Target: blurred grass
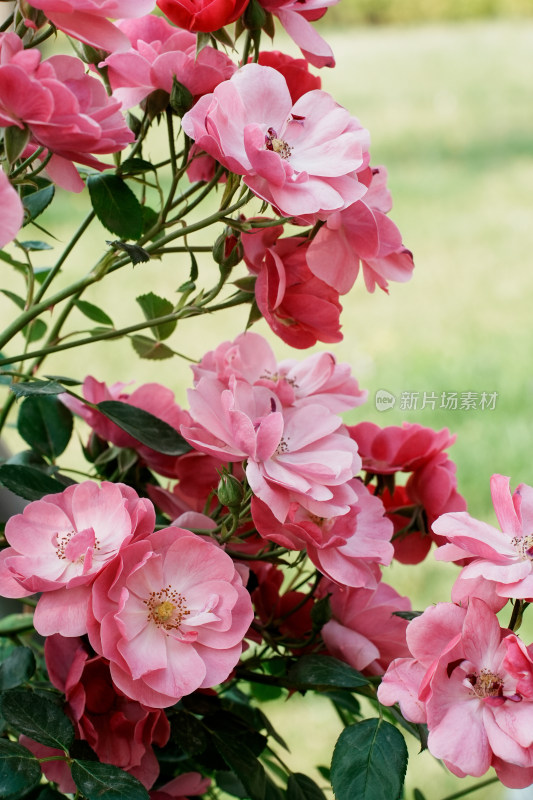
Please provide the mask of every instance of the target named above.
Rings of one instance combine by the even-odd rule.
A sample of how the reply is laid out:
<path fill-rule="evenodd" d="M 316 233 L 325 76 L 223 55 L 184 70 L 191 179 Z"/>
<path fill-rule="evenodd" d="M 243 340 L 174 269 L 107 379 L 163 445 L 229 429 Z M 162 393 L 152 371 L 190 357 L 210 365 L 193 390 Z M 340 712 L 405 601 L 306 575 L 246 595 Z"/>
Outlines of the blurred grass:
<path fill-rule="evenodd" d="M 533 482 L 533 461 L 530 456 L 533 394 L 531 293 L 533 289 L 532 185 L 533 21 L 508 21 L 388 28 L 320 29 L 336 54 L 338 69 L 321 72 L 324 86 L 372 131 L 372 163 L 387 165 L 394 204 L 391 215 L 402 231 L 405 243 L 415 254 L 416 270 L 410 284 L 391 284 L 390 294 L 368 295 L 359 281 L 344 301 L 343 342 L 333 348 L 338 360 L 350 362 L 361 384 L 369 389 L 369 403 L 347 416 L 350 423 L 369 418 L 381 424 L 398 424 L 404 419 L 437 428 L 448 426 L 458 437 L 450 453 L 458 465 L 459 490 L 467 497 L 471 512 L 492 521 L 488 479 L 494 471 L 512 476 L 512 484 Z M 70 374 L 81 379 L 89 373 L 104 381 L 158 381 L 169 385 L 184 406 L 191 377 L 187 363 L 178 359 L 157 363 L 139 360 L 128 342 L 99 344 L 49 358 L 46 373 Z M 120 271 L 88 291 L 85 299 L 101 304 L 117 324 L 140 320 L 132 298 L 150 290 L 171 297 L 189 273 L 188 259 L 178 255 Z M 339 729 L 327 702 L 310 703 L 295 697 L 291 703 L 275 707 L 275 721 L 288 736 L 295 753 L 287 759 L 294 768 L 306 769 L 315 736 L 326 760 Z M 170 344 L 194 358 L 245 329 L 247 309 L 237 310 L 180 324 Z M 393 566 L 384 578 L 412 597 L 415 609 L 446 598 L 455 572 L 430 560 L 418 567 Z M 404 412 L 398 407 L 401 392 L 498 392 L 495 410 L 448 411 L 438 408 Z M 418 785 L 433 800 L 460 788 L 428 755 L 411 757 L 424 764 L 408 786 Z M 91 265 L 111 236 L 95 224 L 64 269 L 63 283 Z M 64 241 L 68 241 L 67 219 L 83 219 L 86 196 L 63 195 L 63 201 L 41 218 Z M 386 389 L 398 398 L 395 409 L 379 413 L 373 401 L 378 389 Z M 263 321 L 254 328 L 269 337 L 279 358 L 302 357 L 273 338 Z M 21 290 L 20 279 L 9 271 L 4 284 L 14 291 Z M 297 55 L 296 47 L 278 35 L 274 46 Z M 501 786 L 482 791 L 486 800 L 503 798 Z M 153 141 L 152 156 L 159 158 L 163 133 Z M 12 312 L 7 300 L 0 307 L 4 319 Z M 200 266 L 217 274 L 207 258 Z M 26 238 L 41 238 L 39 231 L 28 231 Z M 50 254 L 43 254 L 39 263 L 50 263 Z M 215 237 L 209 234 L 197 242 L 208 243 Z M 77 316 L 77 326 L 84 327 L 83 317 Z M 301 730 L 310 731 L 302 743 Z"/>
<path fill-rule="evenodd" d="M 327 25 L 340 25 L 371 24 L 376 25 L 404 23 L 422 24 L 428 21 L 455 21 L 482 18 L 508 17 L 533 15 L 533 10 L 530 0 L 342 0 L 327 10 Z"/>

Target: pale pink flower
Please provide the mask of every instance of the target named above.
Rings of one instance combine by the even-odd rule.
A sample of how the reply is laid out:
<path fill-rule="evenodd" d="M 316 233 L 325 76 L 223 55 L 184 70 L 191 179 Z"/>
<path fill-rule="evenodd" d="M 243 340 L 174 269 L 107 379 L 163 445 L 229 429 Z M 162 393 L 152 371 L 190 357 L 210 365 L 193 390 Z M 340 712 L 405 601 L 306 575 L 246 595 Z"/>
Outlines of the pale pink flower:
<path fill-rule="evenodd" d="M 94 579 L 109 562 L 132 540 L 146 536 L 154 530 L 155 514 L 151 501 L 140 498 L 130 486 L 105 482 L 100 485 L 90 481 L 70 486 L 61 493 L 46 496 L 27 505 L 23 512 L 10 518 L 6 525 L 5 536 L 10 545 L 0 555 L 0 594 L 6 597 L 23 597 L 42 591 L 34 616 L 35 629 L 43 636 L 60 633 L 67 637 L 85 634 L 87 605 Z"/>
<path fill-rule="evenodd" d="M 293 105 L 285 78 L 274 69 L 256 64 L 247 64 L 240 68 L 230 79 L 219 84 L 212 94 L 203 96 L 182 119 L 183 129 L 199 146 L 232 172 L 244 176 L 244 182 L 254 193 L 274 206 L 281 214 L 313 221 L 345 208 L 360 198 L 366 191 L 366 186 L 358 181 L 356 173 L 368 163 L 368 131 L 327 93 L 319 90 L 306 93 Z"/>
<path fill-rule="evenodd" d="M 328 582 L 320 584 L 320 593 L 324 596 L 331 593 L 330 600 L 332 619 L 323 626 L 321 634 L 329 653 L 333 656 L 349 664 L 356 669 L 372 675 L 382 675 L 393 659 L 409 653 L 406 643 L 406 632 L 407 622 L 393 613 L 397 611 L 408 611 L 412 608 L 409 599 L 401 596 L 389 585 L 381 583 L 372 588 L 347 588 Z"/>
<path fill-rule="evenodd" d="M 159 774 L 159 764 L 151 744 L 162 747 L 167 743 L 170 733 L 170 725 L 163 711 L 146 707 L 122 694 L 113 684 L 107 662 L 102 658 L 91 653 L 87 644 L 78 637 L 65 638 L 57 634 L 47 638 L 45 642 L 45 659 L 50 681 L 65 697 L 65 710 L 74 724 L 76 738 L 86 741 L 102 762 L 114 765 L 132 774 L 148 789 L 153 785 Z M 66 761 L 45 761 L 42 765 L 44 774 L 51 780 L 59 783 L 62 792 L 75 793 L 76 788 Z M 60 755 L 60 752 L 25 739 L 24 744 L 39 757 Z"/>
<path fill-rule="evenodd" d="M 258 334 L 249 331 L 240 335 L 232 342 L 226 341 L 205 355 L 198 364 L 192 366 L 196 384 L 202 376 L 215 377 L 228 387 L 231 375 L 252 384 L 268 387 L 275 393 L 283 406 L 302 406 L 310 404 L 321 404 L 334 413 L 340 413 L 360 405 L 366 400 L 367 391 L 359 388 L 357 381 L 351 374 L 351 366 L 346 363 L 339 364 L 332 353 L 326 352 L 314 354 L 302 360 L 287 359 L 278 363 L 269 343 Z"/>
<path fill-rule="evenodd" d="M 239 660 L 243 638 L 253 618 L 253 612 L 250 597 L 231 558 L 213 542 L 175 526 L 158 532 L 125 548 L 109 568 L 100 574 L 93 585 L 89 615 L 89 637 L 94 650 L 109 660 L 113 683 L 129 697 L 146 705 L 159 708 L 174 705 L 181 697 L 201 688 L 212 687 L 226 680 Z"/>
<path fill-rule="evenodd" d="M 70 36 L 94 47 L 109 51 L 125 50 L 130 46 L 127 37 L 109 20 L 118 18 L 141 17 L 151 12 L 155 6 L 155 0 L 91 0 L 32 0 L 31 5 L 43 11 L 51 22 L 61 31 Z"/>
<path fill-rule="evenodd" d="M 196 36 L 188 31 L 181 30 L 169 24 L 164 18 L 148 15 L 139 19 L 119 22 L 118 27 L 129 38 L 130 48 L 125 52 L 111 54 L 103 63 L 107 66 L 109 80 L 115 97 L 120 100 L 126 109 L 137 104 L 155 90 L 162 90 L 170 94 L 173 84 L 173 78 L 186 87 L 194 98 L 213 91 L 221 81 L 229 79 L 237 67 L 225 53 L 210 46 L 203 47 L 197 55 L 196 48 Z"/>
<path fill-rule="evenodd" d="M 399 702 L 404 718 L 416 723 L 428 723 L 428 750 L 460 778 L 466 775 L 481 776 L 492 766 L 503 784 L 517 789 L 533 784 L 533 662 L 531 647 L 526 648 L 516 635 L 500 627 L 497 617 L 482 600 L 472 597 L 467 609 L 447 602 L 431 607 L 410 623 L 407 629 L 407 642 L 413 658 L 399 658 L 391 664 L 378 690 L 378 698 L 385 706 Z"/>
<path fill-rule="evenodd" d="M 278 17 L 287 34 L 291 37 L 300 48 L 304 56 L 314 67 L 335 67 L 335 61 L 331 49 L 310 23 L 324 15 L 328 7 L 336 4 L 340 0 L 259 0 L 260 4 L 268 11 Z"/>
<path fill-rule="evenodd" d="M 109 386 L 105 384 L 88 375 L 83 382 L 82 391 L 84 398 L 91 404 L 112 400 L 119 401 L 146 411 L 178 430 L 182 424 L 189 424 L 190 416 L 176 402 L 172 391 L 160 384 L 154 383 L 143 384 L 130 394 L 124 391 L 126 384 L 116 383 Z M 181 456 L 169 456 L 158 452 L 140 442 L 120 428 L 97 410 L 67 394 L 62 394 L 59 399 L 73 412 L 83 418 L 99 437 L 119 447 L 135 449 L 148 467 L 160 474 L 169 477 L 176 477 L 177 463 Z"/>
<path fill-rule="evenodd" d="M 376 588 L 381 578 L 380 565 L 390 565 L 394 551 L 390 541 L 393 531 L 392 523 L 384 517 L 384 507 L 380 500 L 369 492 L 359 480 L 355 479 L 349 482 L 357 497 L 346 514 L 334 517 L 319 517 L 310 513 L 297 503 L 291 504 L 287 518 L 283 523 L 276 519 L 268 506 L 256 498 L 252 499 L 252 515 L 255 527 L 261 536 L 288 549 L 306 550 L 310 559 L 321 573 L 342 586 Z"/>
<path fill-rule="evenodd" d="M 18 193 L 0 167 L 0 215 L 2 219 L 2 225 L 0 231 L 0 248 L 2 248 L 14 239 L 22 225 L 24 214 L 23 207 Z"/>
<path fill-rule="evenodd" d="M 331 215 L 311 242 L 307 254 L 307 262 L 313 274 L 342 294 L 348 293 L 356 280 L 361 264 L 367 291 L 374 292 L 376 284 L 387 293 L 388 281 L 403 282 L 410 280 L 414 267 L 412 253 L 403 245 L 401 234 L 397 227 L 378 206 L 385 207 L 387 194 L 384 184 L 386 173 L 382 167 L 372 171 L 372 180 L 365 196 L 344 210 Z"/>
<path fill-rule="evenodd" d="M 93 155 L 112 153 L 123 149 L 134 140 L 134 134 L 127 126 L 120 110 L 120 102 L 108 96 L 101 81 L 87 74 L 83 62 L 74 57 L 57 55 L 39 63 L 40 53 L 36 50 L 24 51 L 22 41 L 15 33 L 2 33 L 0 37 L 0 125 L 28 128 L 31 134 L 30 146 L 43 146 L 54 155 L 47 164 L 47 173 L 59 185 L 73 191 L 81 191 L 84 185 L 72 162 L 77 162 L 101 170 L 109 167 Z"/>
<path fill-rule="evenodd" d="M 291 502 L 301 503 L 311 513 L 321 516 L 334 516 L 346 513 L 355 495 L 348 483 L 361 468 L 356 444 L 347 435 L 340 418 L 321 405 L 311 404 L 301 407 L 282 408 L 274 392 L 265 386 L 254 386 L 230 377 L 229 388 L 215 378 L 203 377 L 194 390 L 188 392 L 194 425 L 181 428 L 181 433 L 193 447 L 229 462 L 247 460 L 246 476 L 254 494 L 269 505 L 277 519 L 282 522 L 286 519 Z"/>
<path fill-rule="evenodd" d="M 484 592 L 484 599 L 497 609 L 501 608 L 509 597 L 533 601 L 533 488 L 525 484 L 520 484 L 512 495 L 510 491 L 510 478 L 496 474 L 491 477 L 491 493 L 494 508 L 501 530 L 472 517 L 466 512 L 446 513 L 433 523 L 433 531 L 449 540 L 450 544 L 445 544 L 434 553 L 437 560 L 452 561 L 470 560 L 461 572 L 454 587 L 453 600 L 466 597 L 470 594 L 477 596 L 480 587 Z"/>

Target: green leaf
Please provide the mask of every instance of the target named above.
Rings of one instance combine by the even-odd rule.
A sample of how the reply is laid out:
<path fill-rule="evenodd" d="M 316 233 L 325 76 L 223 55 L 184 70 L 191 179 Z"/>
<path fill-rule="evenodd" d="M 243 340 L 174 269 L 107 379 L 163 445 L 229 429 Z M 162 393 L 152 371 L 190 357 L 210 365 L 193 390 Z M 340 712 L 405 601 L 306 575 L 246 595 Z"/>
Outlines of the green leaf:
<path fill-rule="evenodd" d="M 237 741 L 230 737 L 223 737 L 217 734 L 213 738 L 216 748 L 224 760 L 235 773 L 247 791 L 250 800 L 265 800 L 266 776 L 264 768 L 251 750 L 241 741 Z"/>
<path fill-rule="evenodd" d="M 114 327 L 114 324 L 111 318 L 101 309 L 95 305 L 86 301 L 81 300 L 77 300 L 75 304 L 80 311 L 87 317 L 94 322 L 104 325 Z"/>
<path fill-rule="evenodd" d="M 105 173 L 88 175 L 87 184 L 93 208 L 98 218 L 107 230 L 123 238 L 136 240 L 141 236 L 143 221 L 142 208 L 134 193 L 119 176 Z"/>
<path fill-rule="evenodd" d="M 17 647 L 0 665 L 0 690 L 2 691 L 16 687 L 30 679 L 36 668 L 35 658 L 32 650 L 26 647 Z"/>
<path fill-rule="evenodd" d="M 46 787 L 39 794 L 35 800 L 65 800 L 66 795 L 61 794 L 50 787 Z"/>
<path fill-rule="evenodd" d="M 50 380 L 54 380 L 59 382 L 65 386 L 79 386 L 82 382 L 76 379 L 71 378 L 66 376 L 58 375 L 45 375 L 44 377 Z"/>
<path fill-rule="evenodd" d="M 6 800 L 18 800 L 35 785 L 39 784 L 42 774 L 38 760 L 28 749 L 14 742 L 4 739 L 0 739 L 0 797 Z"/>
<path fill-rule="evenodd" d="M 88 800 L 145 800 L 149 800 L 148 792 L 137 779 L 117 767 L 96 761 L 74 760 L 71 767 L 72 776 L 77 787 Z"/>
<path fill-rule="evenodd" d="M 392 724 L 380 719 L 368 719 L 348 727 L 341 733 L 334 750 L 331 768 L 331 782 L 337 800 L 397 800 L 401 797 L 408 756 L 406 744 L 402 735 Z"/>
<path fill-rule="evenodd" d="M 69 409 L 54 396 L 40 396 L 28 397 L 22 402 L 19 412 L 17 423 L 18 432 L 27 443 L 37 452 L 53 460 L 63 452 L 69 443 L 73 426 L 73 418 Z"/>
<path fill-rule="evenodd" d="M 25 303 L 24 299 L 12 292 L 6 289 L 0 289 L 0 291 L 14 303 L 22 310 L 24 309 Z"/>
<path fill-rule="evenodd" d="M 27 341 L 31 343 L 37 341 L 43 337 L 46 333 L 47 329 L 47 325 L 41 319 L 35 319 L 22 329 L 22 334 L 26 337 Z"/>
<path fill-rule="evenodd" d="M 19 732 L 42 744 L 55 748 L 67 750 L 74 740 L 74 729 L 72 723 L 52 696 L 34 692 L 28 689 L 15 688 L 3 693 L 0 699 L 0 711 L 7 721 L 11 725 Z"/>
<path fill-rule="evenodd" d="M 0 636 L 10 636 L 17 633 L 21 633 L 33 629 L 33 613 L 15 613 L 13 614 L 7 615 L 0 619 Z"/>
<path fill-rule="evenodd" d="M 65 387 L 53 380 L 36 380 L 32 381 L 12 383 L 9 388 L 17 398 L 24 396 L 51 395 L 57 395 L 65 392 Z"/>
<path fill-rule="evenodd" d="M 52 250 L 53 248 L 51 245 L 45 242 L 37 240 L 26 240 L 28 241 L 19 242 L 20 247 L 21 247 L 28 251 L 39 251 Z"/>
<path fill-rule="evenodd" d="M 156 172 L 155 166 L 148 161 L 140 158 L 128 158 L 121 163 L 120 168 L 120 172 L 123 174 L 134 174 L 148 171 L 152 171 Z"/>
<path fill-rule="evenodd" d="M 153 319 L 171 314 L 174 310 L 174 306 L 172 302 L 151 292 L 144 295 L 139 296 L 135 299 L 140 306 L 146 319 L 149 321 Z M 177 321 L 176 320 L 153 326 L 151 329 L 156 339 L 163 340 L 167 338 L 172 334 L 176 327 Z"/>
<path fill-rule="evenodd" d="M 27 264 L 14 259 L 14 258 L 4 251 L 0 250 L 0 259 L 24 274 L 26 273 L 27 269 Z"/>
<path fill-rule="evenodd" d="M 0 484 L 19 496 L 31 501 L 40 499 L 45 495 L 57 493 L 64 491 L 66 485 L 50 477 L 40 470 L 31 467 L 20 465 L 9 465 L 5 464 L 0 467 Z"/>
<path fill-rule="evenodd" d="M 413 796 L 413 800 L 426 800 L 426 799 L 425 795 L 418 789 L 416 788 L 415 787 Z"/>
<path fill-rule="evenodd" d="M 291 668 L 288 674 L 288 680 L 298 688 L 308 688 L 318 690 L 332 688 L 354 689 L 368 684 L 368 680 L 360 673 L 344 662 L 329 656 L 307 655 L 298 660 Z"/>
<path fill-rule="evenodd" d="M 157 452 L 169 455 L 182 455 L 192 449 L 182 436 L 167 423 L 144 410 L 123 402 L 110 400 L 98 403 L 96 407 L 105 416 L 139 441 Z"/>
<path fill-rule="evenodd" d="M 142 358 L 153 360 L 161 360 L 173 357 L 175 354 L 171 348 L 159 341 L 140 335 L 135 335 L 130 337 L 133 346 L 138 355 Z"/>
<path fill-rule="evenodd" d="M 24 195 L 22 199 L 23 204 L 28 216 L 23 225 L 25 225 L 37 218 L 47 207 L 51 202 L 55 193 L 55 185 L 50 183 L 42 188 Z"/>
<path fill-rule="evenodd" d="M 289 776 L 287 787 L 287 800 L 326 800 L 324 793 L 312 779 L 301 773 L 294 773 Z"/>
<path fill-rule="evenodd" d="M 424 612 L 420 611 L 411 610 L 409 611 L 398 611 L 392 612 L 393 615 L 401 618 L 410 621 L 421 615 Z"/>

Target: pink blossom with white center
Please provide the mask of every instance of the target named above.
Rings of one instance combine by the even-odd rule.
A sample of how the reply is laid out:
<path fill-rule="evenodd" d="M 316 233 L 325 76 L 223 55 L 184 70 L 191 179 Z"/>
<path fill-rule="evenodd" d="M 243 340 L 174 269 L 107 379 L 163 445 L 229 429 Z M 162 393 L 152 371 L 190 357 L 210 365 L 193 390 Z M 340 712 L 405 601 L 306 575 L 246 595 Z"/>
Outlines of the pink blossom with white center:
<path fill-rule="evenodd" d="M 2 226 L 0 232 L 0 248 L 2 248 L 15 238 L 22 225 L 24 214 L 23 206 L 17 191 L 12 185 L 2 169 L 0 167 L 0 213 L 2 220 Z"/>
<path fill-rule="evenodd" d="M 171 25 L 164 18 L 148 15 L 139 19 L 119 22 L 118 27 L 130 40 L 130 48 L 125 52 L 111 54 L 102 63 L 107 66 L 109 80 L 115 97 L 121 101 L 124 108 L 129 108 L 139 103 L 153 91 L 160 89 L 170 93 L 172 89 L 174 76 L 195 97 L 212 92 L 221 81 L 229 79 L 237 67 L 225 53 L 210 46 L 203 47 L 200 52 L 196 53 L 196 35 Z"/>
<path fill-rule="evenodd" d="M 500 627 L 497 617 L 481 599 L 472 598 L 467 608 L 444 602 L 430 608 L 410 623 L 407 629 L 407 642 L 413 658 L 400 658 L 392 662 L 378 689 L 378 698 L 385 706 L 399 702 L 404 718 L 417 723 L 426 722 L 429 730 L 428 748 L 435 757 L 441 759 L 452 772 L 460 777 L 467 775 L 482 776 L 492 765 L 503 785 L 520 789 L 533 783 L 533 662 L 531 646 L 527 648 L 514 633 Z"/>
<path fill-rule="evenodd" d="M 367 186 L 358 181 L 356 172 L 368 164 L 368 133 L 348 111 L 336 103 L 330 95 L 320 89 L 306 93 L 293 105 L 285 78 L 273 68 L 248 63 L 240 68 L 230 79 L 219 84 L 212 94 L 203 96 L 182 119 L 183 129 L 199 146 L 232 172 L 244 176 L 244 182 L 257 195 L 274 206 L 282 215 L 303 218 L 307 222 L 324 219 L 332 213 L 344 209 L 364 195 Z"/>
<path fill-rule="evenodd" d="M 94 650 L 109 660 L 113 682 L 127 696 L 151 707 L 161 708 L 175 704 L 181 697 L 201 688 L 212 687 L 226 680 L 240 658 L 243 638 L 254 616 L 250 597 L 231 558 L 213 542 L 175 526 L 158 532 L 124 549 L 119 556 L 96 580 L 93 587 L 89 612 L 89 637 Z"/>
<path fill-rule="evenodd" d="M 283 406 L 300 406 L 319 403 L 334 413 L 339 413 L 361 405 L 366 399 L 368 391 L 359 389 L 357 381 L 351 374 L 351 366 L 346 363 L 337 363 L 334 355 L 328 352 L 314 354 L 302 360 L 287 359 L 278 363 L 268 342 L 260 335 L 249 331 L 240 335 L 232 342 L 227 341 L 205 355 L 198 364 L 192 366 L 196 384 L 204 376 L 211 376 L 228 385 L 232 375 L 251 384 L 263 385 L 274 391 Z"/>
<path fill-rule="evenodd" d="M 379 498 L 372 495 L 358 479 L 349 482 L 357 497 L 347 513 L 341 516 L 326 518 L 310 513 L 297 503 L 291 504 L 287 519 L 280 524 L 267 505 L 254 497 L 252 501 L 252 515 L 255 527 L 261 536 L 288 549 L 306 550 L 310 559 L 321 573 L 341 586 L 376 588 L 381 578 L 380 565 L 387 565 L 391 563 L 394 551 L 390 542 L 393 531 L 392 523 L 384 516 L 384 508 Z"/>
<path fill-rule="evenodd" d="M 467 597 L 470 593 L 476 597 L 480 588 L 484 591 L 484 598 L 496 610 L 502 607 L 508 598 L 526 599 L 533 602 L 533 488 L 525 484 L 520 484 L 512 495 L 510 489 L 510 481 L 508 477 L 496 474 L 491 477 L 491 493 L 494 508 L 501 530 L 472 517 L 466 512 L 453 512 L 441 515 L 433 524 L 433 531 L 451 542 L 438 548 L 435 554 L 437 560 L 456 561 L 468 558 L 469 562 L 462 570 L 454 586 L 454 599 Z"/>
<path fill-rule="evenodd" d="M 407 622 L 393 613 L 397 611 L 408 611 L 412 608 L 409 599 L 401 596 L 389 585 L 381 583 L 372 588 L 347 588 L 327 582 L 320 584 L 321 595 L 331 594 L 330 600 L 332 619 L 325 624 L 320 633 L 330 654 L 357 669 L 372 675 L 382 675 L 393 659 L 409 653 L 406 643 L 406 632 Z"/>
<path fill-rule="evenodd" d="M 83 635 L 86 631 L 86 611 L 93 581 L 105 566 L 132 540 L 145 537 L 152 532 L 155 522 L 155 512 L 150 501 L 139 497 L 130 486 L 105 482 L 99 485 L 90 480 L 69 487 L 60 493 L 46 496 L 29 504 L 22 513 L 12 517 L 7 521 L 5 534 L 10 546 L 0 553 L 0 594 L 6 597 L 23 597 L 42 591 L 34 616 L 34 624 L 37 631 L 44 637 L 58 632 L 65 636 Z"/>
<path fill-rule="evenodd" d="M 403 245 L 401 234 L 397 227 L 378 206 L 386 207 L 387 193 L 384 186 L 383 168 L 371 169 L 372 180 L 365 196 L 344 210 L 331 215 L 311 242 L 307 255 L 307 262 L 312 273 L 343 295 L 353 287 L 361 264 L 367 291 L 374 292 L 376 284 L 387 293 L 388 281 L 405 282 L 411 278 L 414 267 L 412 253 Z M 373 190 L 374 182 L 379 185 Z"/>
<path fill-rule="evenodd" d="M 281 408 L 276 395 L 265 386 L 254 386 L 230 377 L 229 388 L 215 378 L 203 377 L 194 390 L 189 390 L 190 411 L 195 424 L 189 427 L 182 426 L 181 433 L 192 446 L 201 451 L 232 462 L 247 460 L 246 475 L 253 493 L 270 506 L 276 518 L 282 522 L 286 519 L 291 502 L 298 502 L 312 513 L 321 516 L 336 516 L 347 513 L 355 497 L 349 482 L 358 472 L 361 464 L 355 443 L 347 435 L 340 418 L 321 405 L 311 404 L 301 408 Z"/>
<path fill-rule="evenodd" d="M 96 48 L 114 52 L 127 49 L 129 45 L 128 39 L 110 19 L 141 17 L 151 12 L 155 6 L 155 0 L 91 0 L 32 0 L 31 5 L 35 8 L 41 9 L 52 23 L 61 31 L 72 37 Z"/>
<path fill-rule="evenodd" d="M 268 11 L 278 17 L 286 32 L 300 48 L 306 59 L 315 67 L 335 67 L 335 61 L 331 49 L 310 23 L 324 15 L 328 7 L 336 4 L 340 0 L 259 0 L 260 4 Z"/>

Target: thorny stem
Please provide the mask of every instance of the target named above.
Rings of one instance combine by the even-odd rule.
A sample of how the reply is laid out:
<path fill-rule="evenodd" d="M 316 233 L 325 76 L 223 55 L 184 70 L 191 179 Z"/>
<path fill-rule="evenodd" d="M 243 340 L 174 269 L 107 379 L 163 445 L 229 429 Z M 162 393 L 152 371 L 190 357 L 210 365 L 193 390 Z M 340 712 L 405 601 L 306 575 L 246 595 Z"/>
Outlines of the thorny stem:
<path fill-rule="evenodd" d="M 28 166 L 37 158 L 42 154 L 45 148 L 41 146 L 21 163 L 18 167 L 11 172 L 9 176 L 11 178 L 15 178 L 19 174 L 24 171 L 27 166 Z"/>

